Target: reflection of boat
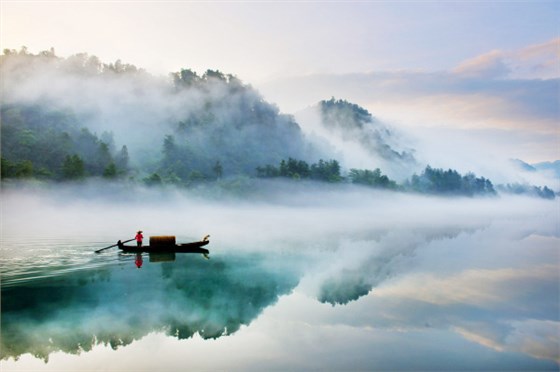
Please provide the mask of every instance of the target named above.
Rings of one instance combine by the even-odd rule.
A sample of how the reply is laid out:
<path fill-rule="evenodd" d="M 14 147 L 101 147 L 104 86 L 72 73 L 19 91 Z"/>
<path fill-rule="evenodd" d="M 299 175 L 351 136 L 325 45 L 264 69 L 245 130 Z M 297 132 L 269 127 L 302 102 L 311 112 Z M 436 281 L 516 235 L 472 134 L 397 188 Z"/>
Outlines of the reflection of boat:
<path fill-rule="evenodd" d="M 139 247 L 135 245 L 125 245 L 119 240 L 117 244 L 119 248 L 125 252 L 150 253 L 194 253 L 209 254 L 208 250 L 202 247 L 210 243 L 207 236 L 203 239 L 204 240 L 180 244 L 176 244 L 175 240 L 175 236 L 151 236 L 149 245 L 144 245 Z"/>
<path fill-rule="evenodd" d="M 153 263 L 168 262 L 173 262 L 176 260 L 176 256 L 175 252 L 151 252 L 153 253 L 149 253 L 149 262 Z"/>

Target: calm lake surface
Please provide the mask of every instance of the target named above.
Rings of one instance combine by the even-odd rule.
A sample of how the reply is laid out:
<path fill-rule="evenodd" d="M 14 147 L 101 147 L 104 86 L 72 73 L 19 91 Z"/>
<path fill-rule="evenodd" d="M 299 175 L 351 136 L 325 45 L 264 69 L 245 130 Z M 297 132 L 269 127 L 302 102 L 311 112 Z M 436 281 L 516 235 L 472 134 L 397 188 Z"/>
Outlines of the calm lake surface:
<path fill-rule="evenodd" d="M 98 370 L 127 371 L 238 370 L 559 370 L 560 251 L 559 202 L 525 198 L 465 199 L 431 198 L 350 189 L 343 192 L 289 193 L 267 202 L 212 202 L 182 194 L 147 194 L 123 201 L 123 195 L 94 197 L 92 189 L 59 191 L 2 190 L 1 283 L 1 371 L 37 370 L 54 371 Z M 146 236 L 172 234 L 181 242 L 194 241 L 210 233 L 210 260 L 198 254 L 152 255 L 121 254 L 115 247 L 96 255 L 93 251 L 131 237 L 140 228 Z"/>

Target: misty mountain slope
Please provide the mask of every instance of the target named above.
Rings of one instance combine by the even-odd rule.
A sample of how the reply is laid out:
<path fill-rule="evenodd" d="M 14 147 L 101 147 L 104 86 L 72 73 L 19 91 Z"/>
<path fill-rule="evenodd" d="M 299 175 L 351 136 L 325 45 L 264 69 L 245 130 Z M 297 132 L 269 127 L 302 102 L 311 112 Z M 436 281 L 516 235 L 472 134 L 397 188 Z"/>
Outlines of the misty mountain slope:
<path fill-rule="evenodd" d="M 256 168 L 264 164 L 277 162 L 291 156 L 306 158 L 313 155 L 313 150 L 307 143 L 299 126 L 291 116 L 280 114 L 277 107 L 264 101 L 260 94 L 231 75 L 227 76 L 215 71 L 210 77 L 207 72 L 202 78 L 188 70 L 182 70 L 181 74 L 175 74 L 175 85 L 179 94 L 191 95 L 193 91 L 198 93 L 203 100 L 203 104 L 192 108 L 176 118 L 176 122 L 172 124 L 172 131 L 168 134 L 161 171 L 165 173 L 173 173 L 182 178 L 194 170 L 203 173 L 206 177 L 239 174 L 254 174 Z M 189 82 L 185 83 L 181 76 L 188 76 Z"/>
<path fill-rule="evenodd" d="M 337 100 L 333 97 L 329 100 L 323 100 L 316 105 L 300 112 L 296 116 L 301 125 L 308 129 L 331 145 L 345 157 L 345 163 L 349 168 L 359 166 L 379 167 L 387 172 L 392 176 L 401 179 L 411 174 L 414 169 L 418 166 L 412 150 L 403 144 L 399 136 L 374 117 L 364 108 L 344 100 Z"/>
<path fill-rule="evenodd" d="M 533 164 L 532 166 L 539 171 L 552 173 L 551 174 L 558 179 L 560 179 L 560 160 L 557 160 L 553 162 L 544 162 Z"/>
<path fill-rule="evenodd" d="M 107 132 L 102 133 L 100 138 L 81 125 L 79 119 L 70 111 L 50 109 L 43 105 L 10 104 L 1 106 L 0 117 L 2 127 L 1 136 L 2 154 L 2 177 L 27 177 L 34 176 L 42 178 L 67 179 L 81 178 L 87 175 L 113 177 L 128 170 L 128 152 L 125 145 L 117 152 L 112 134 Z"/>
<path fill-rule="evenodd" d="M 510 159 L 509 163 L 516 173 L 517 179 L 503 184 L 499 184 L 497 188 L 500 192 L 514 194 L 522 194 L 552 199 L 556 196 L 554 190 L 559 190 L 560 186 L 560 161 L 535 163 L 531 164 L 519 159 Z M 545 186 L 536 186 L 540 184 Z"/>
<path fill-rule="evenodd" d="M 167 184 L 191 186 L 228 177 L 221 186 L 229 190 L 249 187 L 240 180 L 262 176 L 287 177 L 297 180 L 308 178 L 337 183 L 350 182 L 377 188 L 400 189 L 421 167 L 407 143 L 407 138 L 375 118 L 364 108 L 344 100 L 323 101 L 294 117 L 280 113 L 276 106 L 264 100 L 260 93 L 234 76 L 211 70 L 200 75 L 186 68 L 165 77 L 153 76 L 134 66 L 117 61 L 110 64 L 103 63 L 96 57 L 82 53 L 66 58 L 57 57 L 53 50 L 32 54 L 23 47 L 21 51 L 5 50 L 0 59 L 0 72 L 2 79 L 1 133 L 2 137 L 2 178 L 61 180 L 81 180 L 92 176 L 146 183 L 150 185 Z M 439 182 L 412 188 L 419 192 L 440 193 L 440 189 L 460 191 L 467 195 L 473 195 L 471 186 L 466 188 Z M 530 194 L 551 196 L 551 190 L 529 188 Z M 526 189 L 515 187 L 502 189 L 517 193 Z M 473 173 L 470 184 L 478 180 Z"/>
<path fill-rule="evenodd" d="M 264 101 L 258 92 L 233 76 L 210 70 L 201 76 L 185 69 L 166 78 L 154 77 L 135 67 L 118 61 L 113 64 L 103 64 L 94 56 L 79 54 L 65 59 L 57 57 L 52 50 L 34 55 L 23 49 L 19 52 L 6 50 L 0 61 L 0 72 L 4 80 L 3 103 L 16 110 L 26 110 L 33 106 L 37 112 L 65 112 L 68 117 L 59 120 L 72 120 L 76 128 L 85 128 L 93 134 L 108 132 L 118 147 L 126 145 L 130 155 L 130 162 L 140 175 L 158 172 L 163 176 L 183 182 L 191 178 L 212 178 L 219 175 L 252 174 L 257 166 L 291 157 L 305 158 L 314 154 L 293 117 L 281 114 L 275 106 Z M 27 123 L 12 119 L 9 130 L 3 127 L 3 143 L 17 145 Z M 60 127 L 59 122 L 42 118 L 34 128 L 44 134 L 52 130 L 63 135 L 69 129 Z M 65 147 L 55 140 L 54 145 L 62 155 L 57 158 L 75 155 L 86 161 L 83 154 L 75 148 Z M 37 160 L 19 152 L 3 151 L 3 158 L 13 162 Z M 34 148 L 31 152 L 43 155 L 44 149 Z M 85 176 L 98 175 L 87 171 Z"/>
<path fill-rule="evenodd" d="M 410 152 L 404 151 L 398 151 L 393 148 L 389 142 L 393 140 L 392 135 L 389 129 L 376 119 L 365 109 L 355 104 L 342 100 L 336 100 L 332 98 L 328 101 L 322 101 L 319 103 L 322 117 L 322 122 L 325 127 L 341 136 L 344 141 L 357 141 L 366 149 L 374 154 L 378 155 L 384 159 L 394 161 L 414 161 L 414 157 Z"/>
<path fill-rule="evenodd" d="M 512 166 L 519 170 L 527 172 L 534 172 L 538 170 L 533 166 L 519 159 L 510 159 L 509 161 Z"/>

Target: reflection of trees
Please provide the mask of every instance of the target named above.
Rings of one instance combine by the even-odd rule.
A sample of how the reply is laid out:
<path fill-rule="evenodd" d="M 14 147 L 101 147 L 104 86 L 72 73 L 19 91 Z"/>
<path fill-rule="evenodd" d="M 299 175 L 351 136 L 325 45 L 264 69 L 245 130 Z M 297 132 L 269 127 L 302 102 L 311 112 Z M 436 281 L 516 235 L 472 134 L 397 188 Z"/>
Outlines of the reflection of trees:
<path fill-rule="evenodd" d="M 260 259 L 241 257 L 228 257 L 227 260 L 212 260 L 191 266 L 186 270 L 176 265 L 169 265 L 163 266 L 163 275 L 171 279 L 167 283 L 166 293 L 182 300 L 171 302 L 173 310 L 166 312 L 165 324 L 170 326 L 168 332 L 180 339 L 187 338 L 198 332 L 204 339 L 215 338 L 234 333 L 243 325 L 248 325 L 266 307 L 275 302 L 278 296 L 291 290 L 297 284 L 297 279 L 290 272 L 276 268 L 269 267 L 265 270 L 262 266 L 265 258 Z M 192 279 L 196 278 L 196 285 L 192 285 Z M 196 298 L 195 304 L 191 301 Z"/>
<path fill-rule="evenodd" d="M 129 344 L 152 332 L 163 332 L 180 339 L 188 338 L 197 333 L 205 339 L 218 337 L 234 333 L 243 325 L 249 324 L 266 307 L 276 302 L 279 295 L 289 292 L 297 283 L 297 275 L 278 264 L 272 266 L 267 264 L 264 257 L 235 256 L 203 260 L 197 255 L 178 255 L 177 262 L 146 265 L 139 271 L 130 263 L 111 269 L 83 270 L 2 289 L 2 322 L 0 346 L 2 359 L 19 356 L 28 352 L 47 361 L 50 353 L 57 351 L 74 354 L 90 351 L 97 344 L 110 345 L 113 349 Z"/>
<path fill-rule="evenodd" d="M 344 304 L 358 299 L 363 296 L 367 295 L 373 287 L 373 283 L 365 278 L 361 272 L 346 270 L 337 278 L 332 277 L 328 279 L 322 284 L 318 299 L 320 301 L 324 303 L 339 304 Z"/>
<path fill-rule="evenodd" d="M 368 294 L 372 289 L 392 275 L 393 268 L 404 258 L 413 254 L 419 245 L 435 240 L 454 239 L 461 233 L 475 232 L 475 228 L 445 228 L 436 227 L 432 228 L 416 229 L 408 234 L 408 238 L 392 240 L 388 238 L 377 238 L 381 241 L 376 243 L 382 248 L 377 250 L 366 259 L 353 269 L 344 268 L 325 279 L 320 288 L 318 296 L 318 300 L 324 303 L 337 304 L 346 304 Z M 407 235 L 403 232 L 403 236 Z"/>

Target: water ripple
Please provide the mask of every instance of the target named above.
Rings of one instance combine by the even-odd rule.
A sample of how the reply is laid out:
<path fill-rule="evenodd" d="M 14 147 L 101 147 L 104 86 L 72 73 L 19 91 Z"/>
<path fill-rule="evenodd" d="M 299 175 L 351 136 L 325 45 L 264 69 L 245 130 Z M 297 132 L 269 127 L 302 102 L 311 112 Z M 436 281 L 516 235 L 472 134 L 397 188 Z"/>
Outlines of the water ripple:
<path fill-rule="evenodd" d="M 61 275 L 67 273 L 81 270 L 101 268 L 118 264 L 123 259 L 111 249 L 99 254 L 94 253 L 95 250 L 111 244 L 106 241 L 93 241 L 82 238 L 28 238 L 24 240 L 2 236 L 0 243 L 0 274 L 2 287 L 22 284 L 34 280 Z"/>

